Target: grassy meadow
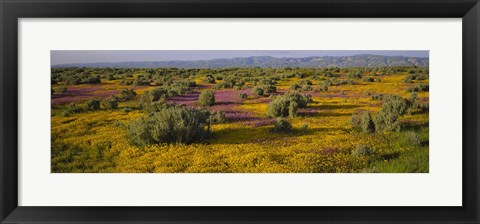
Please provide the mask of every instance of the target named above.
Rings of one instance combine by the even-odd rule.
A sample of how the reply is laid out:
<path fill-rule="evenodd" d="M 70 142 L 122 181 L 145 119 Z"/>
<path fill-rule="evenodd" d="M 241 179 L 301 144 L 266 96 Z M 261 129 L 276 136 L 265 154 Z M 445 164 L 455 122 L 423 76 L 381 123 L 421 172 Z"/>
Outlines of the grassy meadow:
<path fill-rule="evenodd" d="M 127 68 L 52 68 L 51 121 L 51 172 L 56 173 L 361 173 L 404 173 L 429 172 L 429 115 L 428 68 L 417 67 L 333 68 L 253 68 L 197 69 L 161 68 L 153 69 Z"/>

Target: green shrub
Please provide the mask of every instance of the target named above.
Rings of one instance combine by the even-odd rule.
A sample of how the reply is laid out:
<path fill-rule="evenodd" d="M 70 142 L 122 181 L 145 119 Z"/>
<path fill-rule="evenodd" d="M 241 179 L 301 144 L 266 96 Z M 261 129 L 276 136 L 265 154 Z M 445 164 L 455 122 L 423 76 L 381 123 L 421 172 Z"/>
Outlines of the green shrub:
<path fill-rule="evenodd" d="M 373 100 L 383 100 L 384 96 L 383 94 L 374 94 L 376 95 L 372 95 L 371 98 Z"/>
<path fill-rule="evenodd" d="M 271 93 L 275 93 L 276 91 L 276 86 L 272 85 L 266 85 L 268 86 L 264 86 L 264 93 L 270 94 Z"/>
<path fill-rule="evenodd" d="M 286 93 L 282 95 L 275 97 L 272 102 L 269 103 L 267 110 L 267 116 L 272 117 L 295 117 L 299 108 L 306 108 L 307 104 L 311 102 L 311 96 L 307 95 L 303 95 L 296 93 Z"/>
<path fill-rule="evenodd" d="M 209 90 L 206 90 L 202 92 L 199 97 L 198 104 L 202 106 L 213 106 L 215 103 L 215 96 L 214 92 Z"/>
<path fill-rule="evenodd" d="M 226 123 L 227 121 L 227 119 L 225 115 L 225 112 L 221 111 L 215 111 L 217 112 L 212 112 L 210 115 L 209 120 L 211 123 L 216 124 Z"/>
<path fill-rule="evenodd" d="M 204 80 L 204 82 L 212 84 L 216 83 L 215 82 L 215 78 L 211 75 L 207 75 Z"/>
<path fill-rule="evenodd" d="M 264 95 L 264 89 L 260 87 L 257 86 L 253 88 L 252 92 L 257 95 L 260 96 Z"/>
<path fill-rule="evenodd" d="M 416 92 L 412 92 L 409 97 L 409 101 L 411 102 L 415 102 L 418 96 L 418 93 Z"/>
<path fill-rule="evenodd" d="M 417 74 L 415 79 L 418 80 L 428 80 L 429 78 L 429 74 L 427 73 L 419 73 L 421 74 Z"/>
<path fill-rule="evenodd" d="M 87 77 L 82 79 L 81 82 L 81 83 L 88 84 L 97 84 L 101 83 L 100 77 L 98 76 L 89 76 Z"/>
<path fill-rule="evenodd" d="M 368 147 L 369 146 L 358 144 L 354 150 L 352 150 L 352 156 L 357 157 L 361 157 L 373 155 L 374 151 Z"/>
<path fill-rule="evenodd" d="M 300 89 L 301 87 L 301 86 L 295 83 L 296 84 L 291 84 L 289 87 L 290 90 L 295 90 L 293 91 Z"/>
<path fill-rule="evenodd" d="M 166 89 L 162 88 L 156 88 L 150 91 L 145 91 L 140 99 L 140 105 L 143 107 L 154 102 L 161 101 L 161 102 L 165 102 L 168 95 L 168 91 Z"/>
<path fill-rule="evenodd" d="M 347 79 L 346 82 L 346 84 L 350 85 L 354 85 L 357 83 L 355 81 L 351 79 Z"/>
<path fill-rule="evenodd" d="M 149 86 L 150 84 L 150 80 L 144 77 L 138 77 L 134 80 L 133 85 L 140 86 Z"/>
<path fill-rule="evenodd" d="M 75 103 L 70 103 L 68 107 L 66 108 L 66 112 L 70 114 L 72 114 L 79 113 L 83 111 L 82 108 L 78 107 Z"/>
<path fill-rule="evenodd" d="M 400 131 L 401 126 L 400 125 L 399 119 L 406 111 L 408 107 L 405 100 L 399 96 L 392 95 L 384 97 L 384 102 L 381 109 L 375 117 L 374 121 L 376 130 L 383 131 Z"/>
<path fill-rule="evenodd" d="M 429 84 L 419 83 L 417 84 L 413 87 L 408 88 L 407 91 L 408 92 L 428 92 L 429 90 Z"/>
<path fill-rule="evenodd" d="M 66 85 L 77 85 L 81 83 L 81 79 L 77 76 L 69 76 L 65 78 L 63 83 Z"/>
<path fill-rule="evenodd" d="M 333 76 L 332 72 L 328 72 L 330 71 L 323 73 L 322 75 L 326 77 L 332 77 Z"/>
<path fill-rule="evenodd" d="M 319 91 L 324 92 L 328 91 L 328 85 L 325 83 L 323 82 L 320 84 Z"/>
<path fill-rule="evenodd" d="M 422 142 L 422 141 L 420 137 L 416 132 L 412 131 L 408 131 L 404 133 L 404 139 L 410 144 L 414 146 L 420 146 Z"/>
<path fill-rule="evenodd" d="M 102 101 L 102 106 L 103 106 L 105 110 L 112 109 L 117 109 L 118 107 L 118 97 L 114 96 L 113 97 L 112 95 L 110 99 L 106 99 Z"/>
<path fill-rule="evenodd" d="M 280 133 L 287 133 L 292 131 L 292 126 L 290 122 L 283 118 L 277 118 L 274 124 L 273 131 L 273 132 Z"/>
<path fill-rule="evenodd" d="M 311 85 L 305 85 L 301 87 L 301 91 L 312 91 L 313 89 Z"/>
<path fill-rule="evenodd" d="M 122 85 L 132 85 L 133 83 L 133 81 L 129 80 L 122 80 L 122 82 L 121 80 L 119 84 Z"/>
<path fill-rule="evenodd" d="M 128 127 L 128 135 L 131 142 L 136 145 L 142 146 L 159 143 L 181 143 L 188 144 L 196 142 L 202 142 L 208 139 L 210 132 L 208 124 L 208 113 L 201 111 L 187 108 L 183 106 L 171 106 L 163 108 L 159 111 L 152 114 L 133 121 Z"/>
<path fill-rule="evenodd" d="M 351 125 L 355 128 L 361 130 L 366 133 L 371 133 L 375 132 L 375 125 L 369 111 L 362 111 L 352 115 L 351 121 Z"/>
<path fill-rule="evenodd" d="M 425 112 L 429 112 L 429 103 L 426 101 L 415 101 L 412 108 L 414 109 L 418 109 L 425 113 Z"/>
<path fill-rule="evenodd" d="M 411 83 L 415 78 L 415 76 L 413 75 L 409 75 L 405 78 L 404 82 L 407 83 Z"/>
<path fill-rule="evenodd" d="M 122 89 L 119 97 L 119 100 L 124 102 L 125 101 L 135 99 L 135 98 L 137 94 L 136 93 L 133 89 Z"/>
<path fill-rule="evenodd" d="M 62 117 L 67 117 L 71 116 L 71 112 L 70 114 L 67 110 L 63 110 L 60 114 Z"/>
<path fill-rule="evenodd" d="M 312 81 L 311 81 L 307 79 L 302 79 L 304 80 L 301 80 L 297 83 L 300 85 L 312 85 Z"/>
<path fill-rule="evenodd" d="M 86 108 L 84 109 L 89 110 L 96 110 L 100 109 L 100 101 L 96 99 L 91 99 L 87 101 L 85 106 Z"/>
<path fill-rule="evenodd" d="M 151 103 L 143 105 L 142 106 L 143 112 L 146 114 L 152 114 L 156 112 L 158 112 L 163 109 L 167 107 L 169 105 L 162 101 L 156 101 Z"/>
<path fill-rule="evenodd" d="M 304 78 L 307 76 L 305 74 L 301 73 L 296 73 L 295 76 L 297 78 Z"/>
<path fill-rule="evenodd" d="M 429 91 L 429 87 L 428 83 L 418 83 L 417 85 L 418 91 L 424 92 L 428 92 Z"/>
<path fill-rule="evenodd" d="M 376 80 L 374 78 L 370 77 L 363 77 L 362 80 L 364 82 L 373 82 Z"/>
<path fill-rule="evenodd" d="M 358 79 L 362 78 L 362 72 L 358 71 L 356 72 L 347 74 L 347 78 L 352 79 Z"/>
<path fill-rule="evenodd" d="M 248 97 L 247 93 L 240 93 L 239 96 L 240 99 L 247 99 Z"/>
<path fill-rule="evenodd" d="M 55 88 L 54 91 L 55 94 L 63 94 L 67 92 L 67 87 L 65 86 L 62 86 Z"/>

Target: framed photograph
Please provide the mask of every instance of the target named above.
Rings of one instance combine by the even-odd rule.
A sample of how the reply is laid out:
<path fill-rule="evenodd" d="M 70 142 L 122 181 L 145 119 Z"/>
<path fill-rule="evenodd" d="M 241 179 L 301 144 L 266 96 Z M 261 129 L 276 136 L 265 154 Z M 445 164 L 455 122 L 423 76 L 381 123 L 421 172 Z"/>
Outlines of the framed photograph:
<path fill-rule="evenodd" d="M 436 0 L 394 1 L 322 1 L 182 1 L 109 1 L 65 0 L 5 1 L 0 4 L 1 15 L 0 184 L 0 223 L 448 223 L 479 223 L 479 155 L 478 151 L 479 65 L 479 24 L 480 6 L 477 0 L 454 1 Z"/>

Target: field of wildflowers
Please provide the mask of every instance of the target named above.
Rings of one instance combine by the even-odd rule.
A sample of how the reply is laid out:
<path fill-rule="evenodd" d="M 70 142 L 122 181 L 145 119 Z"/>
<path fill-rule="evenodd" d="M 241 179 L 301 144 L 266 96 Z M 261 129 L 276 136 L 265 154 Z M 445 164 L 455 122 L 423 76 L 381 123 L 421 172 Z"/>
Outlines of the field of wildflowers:
<path fill-rule="evenodd" d="M 264 68 L 196 69 L 174 69 L 52 68 L 51 123 L 51 171 L 55 173 L 287 173 L 397 173 L 429 172 L 429 115 L 428 68 L 408 67 L 383 67 L 377 68 Z M 195 129 L 184 129 L 186 113 L 201 111 L 205 116 L 203 124 L 208 137 L 186 143 L 174 136 L 165 141 L 163 135 L 156 130 L 172 130 L 192 137 Z M 214 92 L 214 104 L 200 104 L 199 95 L 206 91 Z M 172 107 L 179 112 L 179 118 L 163 115 L 161 111 Z M 88 101 L 97 100 L 101 102 L 100 107 L 87 107 Z M 134 144 L 131 129 L 138 139 L 143 139 L 145 144 Z M 272 116 L 271 109 L 283 112 Z M 159 129 L 156 122 L 160 122 L 166 128 Z"/>

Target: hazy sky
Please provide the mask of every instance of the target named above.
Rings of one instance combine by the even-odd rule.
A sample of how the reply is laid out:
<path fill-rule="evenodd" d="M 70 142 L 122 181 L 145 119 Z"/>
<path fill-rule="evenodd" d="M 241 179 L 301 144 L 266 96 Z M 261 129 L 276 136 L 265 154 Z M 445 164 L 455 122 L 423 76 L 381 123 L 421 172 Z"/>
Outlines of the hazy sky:
<path fill-rule="evenodd" d="M 371 54 L 391 56 L 429 57 L 429 51 L 425 50 L 421 51 L 373 51 L 369 50 L 365 51 L 355 50 L 356 51 L 344 50 L 339 51 L 335 50 L 279 50 L 51 50 L 51 65 L 74 63 L 85 63 L 108 62 L 143 61 L 159 61 L 182 60 L 204 60 L 222 58 L 231 58 L 240 57 L 261 56 L 284 57 L 298 57 L 321 56 L 348 56 L 360 54 Z"/>

